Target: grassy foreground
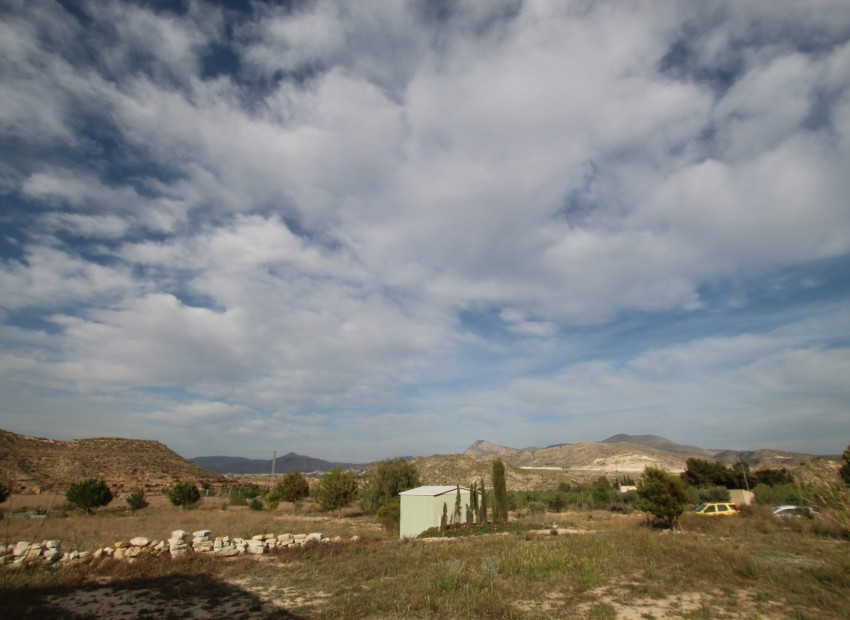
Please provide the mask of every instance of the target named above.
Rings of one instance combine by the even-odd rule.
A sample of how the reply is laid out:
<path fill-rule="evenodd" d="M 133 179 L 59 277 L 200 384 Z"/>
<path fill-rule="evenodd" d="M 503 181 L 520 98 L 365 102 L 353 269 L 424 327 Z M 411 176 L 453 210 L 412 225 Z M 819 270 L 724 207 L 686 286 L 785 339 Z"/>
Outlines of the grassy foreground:
<path fill-rule="evenodd" d="M 643 527 L 641 516 L 568 514 L 548 516 L 565 528 L 555 537 L 548 530 L 436 540 L 397 541 L 385 536 L 367 518 L 330 519 L 325 523 L 284 514 L 265 524 L 273 531 L 297 531 L 296 525 L 313 524 L 309 529 L 334 534 L 360 533 L 362 540 L 295 549 L 260 557 L 218 558 L 198 556 L 178 560 L 148 559 L 132 564 L 106 560 L 99 564 L 57 569 L 7 569 L 0 572 L 0 606 L 4 617 L 103 618 L 525 618 L 850 618 L 850 543 L 816 534 L 807 522 L 778 523 L 762 512 L 739 518 L 715 519 L 686 515 L 680 533 L 659 533 Z M 137 515 L 139 525 L 151 516 Z M 269 518 L 244 513 L 243 518 Z"/>

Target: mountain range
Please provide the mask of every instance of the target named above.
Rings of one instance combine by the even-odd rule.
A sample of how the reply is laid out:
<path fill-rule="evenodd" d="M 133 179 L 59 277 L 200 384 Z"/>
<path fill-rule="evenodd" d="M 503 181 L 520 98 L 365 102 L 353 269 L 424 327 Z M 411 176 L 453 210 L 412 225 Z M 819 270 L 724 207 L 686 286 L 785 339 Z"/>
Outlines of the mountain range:
<path fill-rule="evenodd" d="M 223 474 L 254 474 L 285 473 L 296 471 L 303 472 L 328 471 L 338 466 L 344 469 L 364 469 L 367 464 L 358 464 L 338 462 L 333 462 L 290 452 L 275 459 L 273 468 L 271 459 L 266 460 L 224 456 L 208 456 L 192 458 L 191 462 L 210 471 Z"/>
<path fill-rule="evenodd" d="M 702 448 L 679 444 L 659 436 L 618 434 L 599 442 L 554 444 L 543 448 L 513 448 L 480 440 L 473 443 L 463 453 L 412 458 L 423 484 L 451 484 L 489 478 L 492 460 L 497 457 L 505 462 L 509 487 L 517 489 L 544 488 L 571 479 L 592 479 L 601 475 L 638 477 L 646 466 L 659 466 L 674 472 L 684 470 L 686 460 L 692 457 L 714 460 L 727 464 L 744 461 L 754 468 L 794 466 L 809 460 L 837 458 L 765 449 L 742 451 Z M 219 456 L 198 457 L 187 461 L 158 441 L 115 438 L 99 438 L 64 441 L 20 435 L 0 429 L 0 479 L 10 482 L 15 493 L 54 491 L 63 491 L 73 482 L 92 477 L 102 478 L 117 492 L 139 486 L 154 492 L 182 480 L 219 486 L 228 482 L 221 474 L 255 475 L 272 473 L 272 460 Z M 275 474 L 297 471 L 304 473 L 328 471 L 337 466 L 347 469 L 366 470 L 370 465 L 328 461 L 291 452 L 275 459 Z"/>
<path fill-rule="evenodd" d="M 498 458 L 520 467 L 556 467 L 566 469 L 589 469 L 629 471 L 641 471 L 646 464 L 661 466 L 671 470 L 684 469 L 687 458 L 697 458 L 717 461 L 730 465 L 742 460 L 754 468 L 777 467 L 800 464 L 806 461 L 832 457 L 769 449 L 760 449 L 740 451 L 724 449 L 709 449 L 677 443 L 658 435 L 639 435 L 617 434 L 597 442 L 556 444 L 543 448 L 513 448 L 479 440 L 470 445 L 463 454 L 480 458 Z"/>

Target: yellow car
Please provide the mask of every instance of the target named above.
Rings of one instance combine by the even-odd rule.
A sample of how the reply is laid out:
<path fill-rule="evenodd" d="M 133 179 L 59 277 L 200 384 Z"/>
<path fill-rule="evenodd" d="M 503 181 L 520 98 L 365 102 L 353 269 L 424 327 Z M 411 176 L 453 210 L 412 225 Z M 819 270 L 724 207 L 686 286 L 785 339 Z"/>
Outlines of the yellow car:
<path fill-rule="evenodd" d="M 701 515 L 714 516 L 726 516 L 740 514 L 735 504 L 724 502 L 708 502 L 700 504 L 695 508 L 694 512 Z"/>

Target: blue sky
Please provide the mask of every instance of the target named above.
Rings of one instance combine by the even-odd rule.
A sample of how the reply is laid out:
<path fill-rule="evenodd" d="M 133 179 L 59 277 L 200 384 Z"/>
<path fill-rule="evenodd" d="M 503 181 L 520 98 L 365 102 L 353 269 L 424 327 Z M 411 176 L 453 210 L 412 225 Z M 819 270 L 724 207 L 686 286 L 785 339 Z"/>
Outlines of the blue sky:
<path fill-rule="evenodd" d="M 461 451 L 478 438 L 517 447 L 600 440 L 616 433 L 656 434 L 703 447 L 785 449 L 838 454 L 850 441 L 850 4 L 845 1 L 612 2 L 62 2 L 13 0 L 0 9 L 0 426 L 16 432 L 58 438 L 117 436 L 158 439 L 187 457 L 218 454 L 269 458 L 273 450 L 351 461 Z"/>

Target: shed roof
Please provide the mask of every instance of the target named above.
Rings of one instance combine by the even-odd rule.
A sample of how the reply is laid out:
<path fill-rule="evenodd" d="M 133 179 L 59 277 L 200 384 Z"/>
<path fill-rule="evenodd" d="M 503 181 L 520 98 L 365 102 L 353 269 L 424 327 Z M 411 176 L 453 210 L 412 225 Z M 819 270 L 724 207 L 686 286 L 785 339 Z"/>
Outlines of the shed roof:
<path fill-rule="evenodd" d="M 399 493 L 399 495 L 424 496 L 437 496 L 451 492 L 455 492 L 458 487 L 457 485 L 440 485 L 436 486 L 422 486 Z M 462 490 L 468 491 L 468 487 L 464 486 L 460 486 L 461 491 Z"/>

